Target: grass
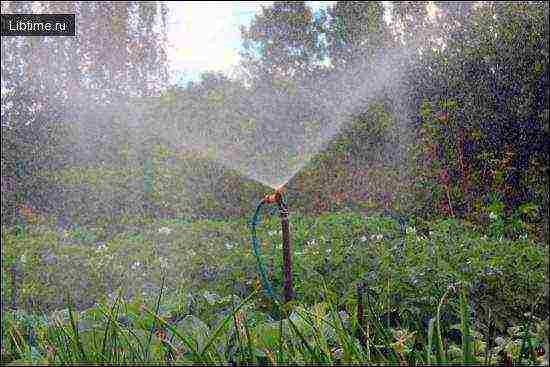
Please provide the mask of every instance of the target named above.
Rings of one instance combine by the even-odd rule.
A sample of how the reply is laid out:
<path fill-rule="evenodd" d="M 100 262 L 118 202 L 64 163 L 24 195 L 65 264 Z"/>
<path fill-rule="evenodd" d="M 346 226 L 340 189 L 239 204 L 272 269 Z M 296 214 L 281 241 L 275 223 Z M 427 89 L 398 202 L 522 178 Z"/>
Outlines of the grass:
<path fill-rule="evenodd" d="M 32 329 L 24 326 L 25 318 L 18 320 L 11 315 L 5 322 L 7 333 L 2 356 L 4 362 L 14 361 L 18 363 L 63 364 L 85 363 L 90 364 L 120 363 L 191 364 L 205 365 L 216 364 L 318 364 L 346 364 L 369 363 L 393 365 L 407 363 L 411 365 L 440 363 L 449 364 L 478 364 L 483 362 L 483 354 L 472 352 L 469 325 L 463 317 L 460 329 L 462 336 L 462 343 L 445 345 L 445 351 L 453 347 L 462 353 L 453 355 L 444 351 L 441 333 L 432 320 L 427 338 L 413 332 L 386 327 L 377 314 L 373 314 L 367 306 L 368 345 L 361 345 L 354 331 L 357 320 L 344 320 L 342 315 L 347 314 L 353 318 L 349 310 L 337 312 L 338 302 L 329 296 L 327 300 L 309 307 L 298 303 L 286 307 L 287 316 L 277 321 L 270 321 L 253 324 L 248 307 L 257 296 L 259 288 L 229 310 L 215 327 L 210 328 L 199 320 L 191 324 L 171 320 L 160 312 L 162 287 L 154 307 L 145 306 L 137 307 L 118 298 L 110 305 L 99 305 L 83 313 L 75 313 L 69 305 L 69 319 L 44 320 Z M 467 313 L 465 288 L 460 287 L 446 294 L 460 296 L 462 316 Z M 537 364 L 542 362 L 541 358 L 517 355 L 516 362 Z M 431 349 L 433 343 L 434 331 L 438 341 L 437 358 L 432 357 Z M 499 358 L 495 355 L 488 360 L 489 364 L 499 363 Z M 523 336 L 521 343 L 532 342 Z M 30 338 L 30 331 L 34 331 L 34 336 Z"/>
<path fill-rule="evenodd" d="M 205 364 L 314 364 L 360 363 L 387 364 L 412 363 L 495 364 L 508 354 L 514 362 L 541 364 L 540 347 L 544 338 L 543 326 L 547 314 L 543 311 L 544 246 L 525 238 L 513 241 L 494 237 L 453 218 L 423 224 L 409 221 L 403 238 L 398 221 L 380 216 L 365 217 L 355 213 L 345 212 L 311 216 L 291 216 L 296 301 L 283 306 L 267 297 L 259 285 L 255 260 L 250 247 L 246 221 L 187 220 L 181 219 L 156 221 L 129 218 L 118 231 L 83 226 L 68 233 L 46 225 L 29 226 L 21 234 L 10 228 L 2 228 L 2 297 L 7 300 L 15 285 L 19 310 L 2 312 L 2 362 L 43 364 L 106 363 Z M 265 216 L 258 232 L 270 279 L 277 292 L 281 291 L 282 279 L 278 217 Z M 22 275 L 12 284 L 6 276 L 14 263 Z M 365 283 L 364 297 L 357 297 L 356 284 Z M 362 320 L 357 319 L 359 303 L 364 311 Z"/>

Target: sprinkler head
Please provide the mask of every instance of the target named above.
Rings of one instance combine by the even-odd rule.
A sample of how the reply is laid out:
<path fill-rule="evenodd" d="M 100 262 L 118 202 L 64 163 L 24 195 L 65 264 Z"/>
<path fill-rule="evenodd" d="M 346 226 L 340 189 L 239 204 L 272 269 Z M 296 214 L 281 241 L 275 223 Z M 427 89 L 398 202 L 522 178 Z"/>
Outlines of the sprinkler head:
<path fill-rule="evenodd" d="M 283 192 L 283 186 L 279 186 L 275 191 L 273 194 L 267 195 L 264 197 L 263 202 L 267 204 L 270 204 L 279 202 Z"/>
<path fill-rule="evenodd" d="M 276 203 L 278 200 L 278 195 L 280 195 L 276 192 L 270 195 L 266 195 L 263 200 L 265 202 L 263 203 L 269 204 Z"/>

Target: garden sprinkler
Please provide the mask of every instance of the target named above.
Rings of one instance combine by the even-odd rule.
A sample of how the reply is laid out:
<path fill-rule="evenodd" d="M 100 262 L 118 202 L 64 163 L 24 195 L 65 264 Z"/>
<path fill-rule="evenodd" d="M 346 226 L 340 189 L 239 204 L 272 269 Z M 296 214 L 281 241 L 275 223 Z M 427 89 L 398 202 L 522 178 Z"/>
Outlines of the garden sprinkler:
<path fill-rule="evenodd" d="M 256 235 L 256 226 L 259 222 L 259 216 L 260 210 L 263 205 L 276 204 L 278 205 L 281 221 L 281 225 L 283 245 L 283 299 L 284 303 L 291 301 L 294 296 L 292 276 L 292 256 L 290 238 L 288 213 L 288 205 L 284 199 L 282 186 L 276 189 L 274 193 L 265 196 L 260 202 L 257 208 L 254 216 L 251 222 L 251 229 L 254 255 L 256 256 L 262 284 L 265 290 L 272 299 L 275 299 L 271 286 L 268 280 L 260 257 L 258 241 Z"/>

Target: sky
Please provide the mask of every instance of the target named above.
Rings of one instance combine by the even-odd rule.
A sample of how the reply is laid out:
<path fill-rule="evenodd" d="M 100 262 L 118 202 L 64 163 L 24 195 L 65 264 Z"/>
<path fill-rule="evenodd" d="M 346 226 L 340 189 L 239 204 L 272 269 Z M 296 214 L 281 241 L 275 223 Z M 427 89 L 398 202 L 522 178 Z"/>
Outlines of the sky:
<path fill-rule="evenodd" d="M 274 3 L 269 1 L 248 1 L 244 2 L 232 1 L 210 1 L 206 2 L 194 1 L 187 1 L 183 2 L 168 2 L 169 11 L 168 36 L 169 41 L 168 58 L 172 74 L 172 82 L 181 82 L 185 83 L 191 80 L 198 80 L 201 73 L 207 71 L 219 71 L 231 77 L 239 60 L 239 54 L 242 44 L 240 33 L 240 25 L 248 26 L 256 14 L 261 11 L 261 5 L 268 6 Z M 333 1 L 307 1 L 314 11 L 325 8 L 336 2 Z"/>

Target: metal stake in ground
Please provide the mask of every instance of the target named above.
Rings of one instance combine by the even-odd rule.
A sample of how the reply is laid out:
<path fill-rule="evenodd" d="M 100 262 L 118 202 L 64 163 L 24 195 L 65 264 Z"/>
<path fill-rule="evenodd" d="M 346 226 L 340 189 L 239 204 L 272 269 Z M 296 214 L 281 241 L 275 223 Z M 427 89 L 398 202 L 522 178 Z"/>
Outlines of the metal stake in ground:
<path fill-rule="evenodd" d="M 294 296 L 292 274 L 292 255 L 290 237 L 288 211 L 288 206 L 284 200 L 282 195 L 278 190 L 277 201 L 279 209 L 281 221 L 281 226 L 283 245 L 283 285 L 284 289 L 283 298 L 285 303 L 290 301 Z"/>
<path fill-rule="evenodd" d="M 267 204 L 276 203 L 278 204 L 281 220 L 281 225 L 283 245 L 283 299 L 284 303 L 291 301 L 294 297 L 292 274 L 292 255 L 290 237 L 289 223 L 288 214 L 289 216 L 288 206 L 284 199 L 282 192 L 282 187 L 276 190 L 275 193 L 267 196 L 261 202 Z"/>

